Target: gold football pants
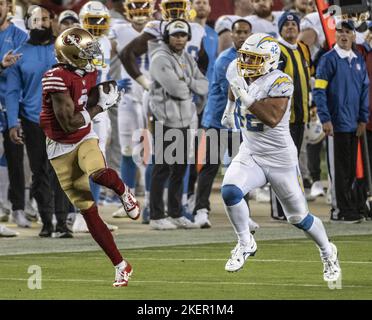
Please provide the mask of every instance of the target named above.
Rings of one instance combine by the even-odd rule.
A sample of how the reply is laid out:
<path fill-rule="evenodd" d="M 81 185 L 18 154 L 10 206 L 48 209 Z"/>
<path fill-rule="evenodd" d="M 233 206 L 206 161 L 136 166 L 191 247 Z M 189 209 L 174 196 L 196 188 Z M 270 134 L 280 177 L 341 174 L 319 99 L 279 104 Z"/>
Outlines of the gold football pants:
<path fill-rule="evenodd" d="M 89 139 L 84 141 L 74 150 L 69 153 L 60 156 L 51 160 L 51 163 L 55 171 L 61 186 L 64 191 L 73 205 L 81 210 L 88 210 L 94 203 L 93 197 L 90 190 L 89 179 L 90 175 L 102 169 L 106 168 L 105 158 L 99 148 L 97 139 Z"/>

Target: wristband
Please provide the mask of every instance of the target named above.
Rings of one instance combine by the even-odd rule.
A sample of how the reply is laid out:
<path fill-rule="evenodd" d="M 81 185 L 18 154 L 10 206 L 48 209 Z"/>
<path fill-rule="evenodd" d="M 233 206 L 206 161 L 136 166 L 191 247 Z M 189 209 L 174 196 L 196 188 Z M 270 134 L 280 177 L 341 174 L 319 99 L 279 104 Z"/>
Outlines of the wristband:
<path fill-rule="evenodd" d="M 134 80 L 139 83 L 145 90 L 149 91 L 150 89 L 150 81 L 143 75 L 141 75 Z"/>
<path fill-rule="evenodd" d="M 91 117 L 88 111 L 86 110 L 84 110 L 80 112 L 84 119 L 85 123 L 85 125 L 88 125 L 91 121 Z"/>

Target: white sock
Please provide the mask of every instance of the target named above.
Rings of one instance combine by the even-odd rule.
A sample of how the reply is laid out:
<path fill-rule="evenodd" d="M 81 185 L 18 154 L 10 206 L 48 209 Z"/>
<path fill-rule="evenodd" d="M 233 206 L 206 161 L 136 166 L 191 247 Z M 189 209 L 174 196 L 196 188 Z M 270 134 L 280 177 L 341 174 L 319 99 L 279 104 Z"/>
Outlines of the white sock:
<path fill-rule="evenodd" d="M 120 269 L 122 269 L 126 267 L 127 263 L 123 260 L 122 262 L 115 266 L 115 268 Z"/>
<path fill-rule="evenodd" d="M 314 240 L 319 248 L 321 255 L 321 257 L 327 257 L 331 255 L 332 254 L 332 250 L 326 231 L 322 222 L 318 217 L 314 216 L 313 215 L 314 220 L 312 225 L 309 230 L 305 231 L 305 235 L 306 234 L 313 240 Z"/>
<path fill-rule="evenodd" d="M 249 210 L 245 200 L 243 198 L 239 203 L 233 206 L 226 206 L 225 204 L 225 209 L 229 218 L 230 222 L 231 222 L 238 237 L 240 244 L 245 246 L 249 244 L 251 240 L 251 236 L 249 226 Z"/>

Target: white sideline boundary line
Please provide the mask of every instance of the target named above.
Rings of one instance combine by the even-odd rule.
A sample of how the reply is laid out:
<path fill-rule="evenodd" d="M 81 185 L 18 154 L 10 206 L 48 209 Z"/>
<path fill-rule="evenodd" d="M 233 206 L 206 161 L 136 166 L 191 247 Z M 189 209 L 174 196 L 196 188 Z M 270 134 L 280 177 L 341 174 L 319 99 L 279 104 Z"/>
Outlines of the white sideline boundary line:
<path fill-rule="evenodd" d="M 238 285 L 261 286 L 300 287 L 318 287 L 327 288 L 327 284 L 322 285 L 318 284 L 305 284 L 283 283 L 255 282 L 222 282 L 200 281 L 171 281 L 149 280 L 141 280 L 143 281 L 130 280 L 130 283 L 159 284 L 171 284 L 178 285 L 182 284 L 199 285 Z M 91 282 L 100 283 L 108 283 L 111 281 L 99 279 L 49 279 L 43 278 L 42 281 L 45 282 L 60 282 L 83 283 L 93 283 Z M 26 282 L 30 279 L 22 278 L 0 278 L 0 281 L 24 281 Z M 342 285 L 342 288 L 371 288 L 372 286 L 352 285 Z"/>

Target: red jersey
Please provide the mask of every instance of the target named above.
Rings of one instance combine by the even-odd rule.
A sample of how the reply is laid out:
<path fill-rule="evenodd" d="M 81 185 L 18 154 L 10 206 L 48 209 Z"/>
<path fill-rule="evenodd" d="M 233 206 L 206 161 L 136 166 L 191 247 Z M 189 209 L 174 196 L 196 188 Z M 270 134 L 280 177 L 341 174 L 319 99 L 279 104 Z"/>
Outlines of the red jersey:
<path fill-rule="evenodd" d="M 83 111 L 84 108 L 88 99 L 88 95 L 92 87 L 96 85 L 97 71 L 89 73 L 85 73 L 84 76 L 79 75 L 77 72 L 69 69 L 64 65 L 57 65 L 54 69 L 48 70 L 44 75 L 42 80 L 43 94 L 42 110 L 40 116 L 40 126 L 44 131 L 45 135 L 49 138 L 57 142 L 68 144 L 73 144 L 82 140 L 91 130 L 91 124 L 80 128 L 74 132 L 70 133 L 65 132 L 60 125 L 54 113 L 50 93 L 68 93 L 74 102 L 75 108 L 75 112 Z"/>

